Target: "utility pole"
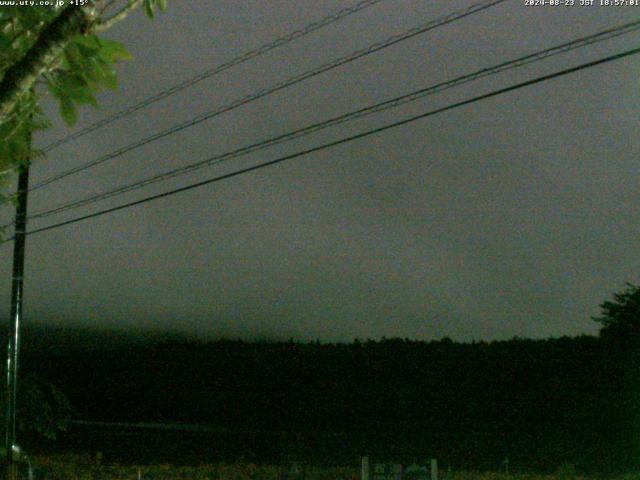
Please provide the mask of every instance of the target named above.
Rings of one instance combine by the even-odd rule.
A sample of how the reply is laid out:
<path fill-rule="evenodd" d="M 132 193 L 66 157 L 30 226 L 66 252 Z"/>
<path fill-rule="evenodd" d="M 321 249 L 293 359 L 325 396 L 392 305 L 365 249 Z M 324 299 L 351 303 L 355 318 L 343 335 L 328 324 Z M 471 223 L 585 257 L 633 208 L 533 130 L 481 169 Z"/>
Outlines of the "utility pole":
<path fill-rule="evenodd" d="M 5 439 L 6 457 L 5 480 L 18 480 L 18 466 L 15 460 L 14 446 L 16 445 L 16 404 L 18 361 L 20 342 L 20 325 L 22 321 L 23 291 L 23 284 L 27 207 L 27 203 L 29 172 L 29 157 L 19 168 L 15 222 L 13 263 L 11 303 L 7 356 L 6 419 L 5 417 L 6 435 Z"/>

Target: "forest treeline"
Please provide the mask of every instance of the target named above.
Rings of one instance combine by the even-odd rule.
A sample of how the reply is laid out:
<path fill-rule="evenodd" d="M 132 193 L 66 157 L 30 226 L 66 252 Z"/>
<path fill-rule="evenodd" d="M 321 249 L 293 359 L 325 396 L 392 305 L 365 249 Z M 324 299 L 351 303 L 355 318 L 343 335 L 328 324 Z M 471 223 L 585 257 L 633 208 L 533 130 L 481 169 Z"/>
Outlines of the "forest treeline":
<path fill-rule="evenodd" d="M 629 335 L 532 340 L 515 338 L 508 341 L 457 343 L 446 338 L 429 342 L 395 339 L 357 341 L 347 344 L 279 342 L 201 341 L 170 336 L 145 339 L 68 328 L 25 331 L 22 370 L 53 381 L 68 396 L 78 419 L 126 422 L 178 422 L 219 426 L 222 432 L 207 448 L 238 448 L 244 456 L 258 459 L 286 454 L 342 459 L 362 453 L 437 457 L 444 466 L 497 470 L 507 457 L 512 469 L 552 470 L 567 462 L 588 473 L 637 470 L 640 457 L 640 382 L 637 344 Z"/>
<path fill-rule="evenodd" d="M 317 464 L 354 462 L 360 454 L 388 460 L 437 458 L 443 467 L 495 470 L 509 464 L 510 471 L 553 471 L 561 465 L 573 465 L 580 473 L 615 473 L 640 470 L 640 287 L 628 284 L 628 289 L 601 304 L 600 335 L 531 340 L 519 338 L 503 341 L 459 343 L 446 338 L 429 342 L 406 339 L 358 340 L 347 344 L 283 341 L 206 340 L 169 334 L 149 335 L 77 328 L 27 325 L 22 340 L 18 410 L 21 443 L 31 448 L 50 448 L 106 452 L 106 456 L 128 453 L 131 460 L 161 462 L 198 453 L 191 461 L 242 458 L 258 462 L 272 462 L 294 457 Z M 87 425 L 77 421 L 150 423 L 163 428 Z M 71 426 L 52 443 L 41 437 L 52 437 L 66 426 Z M 75 423 L 65 422 L 70 410 Z M 190 423 L 208 428 L 183 428 Z"/>

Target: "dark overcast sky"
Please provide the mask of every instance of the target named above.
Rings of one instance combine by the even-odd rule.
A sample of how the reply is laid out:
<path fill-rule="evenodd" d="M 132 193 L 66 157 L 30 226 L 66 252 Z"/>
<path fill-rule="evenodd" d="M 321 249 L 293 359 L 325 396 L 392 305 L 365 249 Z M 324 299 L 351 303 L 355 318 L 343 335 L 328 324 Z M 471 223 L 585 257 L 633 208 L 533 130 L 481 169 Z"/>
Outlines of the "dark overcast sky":
<path fill-rule="evenodd" d="M 459 340 L 595 334 L 598 304 L 629 282 L 640 282 L 640 138 L 638 131 L 640 58 L 632 57 L 478 103 L 377 135 L 164 199 L 27 238 L 25 322 L 74 322 L 109 327 L 172 328 L 195 334 L 334 340 L 399 336 L 426 340 L 446 336 Z M 640 11 L 639 7 L 526 7 L 523 0 L 515 0 L 409 40 L 140 149 L 90 171 L 60 181 L 31 195 L 30 212 L 135 180 L 478 69 L 632 20 Z M 121 88 L 100 95 L 101 110 L 82 110 L 79 128 L 164 88 L 355 2 L 315 0 L 191 0 L 170 2 L 170 11 L 151 22 L 138 12 L 107 35 L 126 44 L 136 59 L 119 65 Z M 31 169 L 34 183 L 178 122 L 464 6 L 472 1 L 385 0 L 380 4 L 196 86 L 56 150 Z M 638 46 L 640 35 L 636 33 L 461 87 L 424 100 L 234 161 L 227 166 L 207 169 L 78 211 L 31 223 L 34 228 L 289 153 L 562 68 Z M 3 292 L 1 308 L 9 310 L 11 247 L 0 250 Z M 55 115 L 54 128 L 36 138 L 40 146 L 69 133 Z M 3 207 L 4 219 L 11 218 L 11 208 Z"/>

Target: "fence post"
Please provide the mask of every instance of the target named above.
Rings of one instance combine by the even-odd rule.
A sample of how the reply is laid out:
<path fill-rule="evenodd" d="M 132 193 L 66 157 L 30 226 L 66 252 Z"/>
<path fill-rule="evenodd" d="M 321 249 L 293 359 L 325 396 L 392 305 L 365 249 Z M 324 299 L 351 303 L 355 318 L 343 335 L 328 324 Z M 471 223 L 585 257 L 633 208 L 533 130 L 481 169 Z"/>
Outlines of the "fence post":
<path fill-rule="evenodd" d="M 369 480 L 369 457 L 364 455 L 361 459 L 361 480 Z"/>
<path fill-rule="evenodd" d="M 432 458 L 430 462 L 431 474 L 431 480 L 438 480 L 438 470 L 437 459 L 433 458 Z"/>

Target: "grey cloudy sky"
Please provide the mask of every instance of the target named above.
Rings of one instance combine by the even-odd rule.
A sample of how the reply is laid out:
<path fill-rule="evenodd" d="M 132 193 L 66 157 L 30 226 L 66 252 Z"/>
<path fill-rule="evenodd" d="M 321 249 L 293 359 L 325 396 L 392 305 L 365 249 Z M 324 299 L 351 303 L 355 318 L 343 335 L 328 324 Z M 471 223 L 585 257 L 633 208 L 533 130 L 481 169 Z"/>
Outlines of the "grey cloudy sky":
<path fill-rule="evenodd" d="M 464 107 L 396 129 L 215 184 L 27 238 L 26 322 L 75 323 L 121 328 L 172 328 L 195 334 L 333 340 L 388 337 L 478 339 L 595 334 L 598 304 L 629 282 L 640 282 L 640 138 L 638 131 L 640 58 L 632 57 Z M 637 17 L 640 7 L 528 7 L 523 0 L 513 0 L 414 38 L 166 138 L 86 172 L 65 179 L 31 194 L 30 212 L 146 177 L 444 80 L 614 26 Z M 101 110 L 81 112 L 80 128 L 143 98 L 355 2 L 315 0 L 177 0 L 151 23 L 139 12 L 107 34 L 126 44 L 136 59 L 119 65 L 121 88 L 100 95 Z M 118 122 L 57 149 L 31 169 L 34 183 L 174 124 L 464 6 L 472 1 L 386 0 L 377 5 L 197 85 Z M 157 185 L 85 209 L 31 223 L 34 228 L 274 158 L 531 78 L 638 46 L 640 35 L 635 33 L 450 90 L 445 93 Z M 11 248 L 0 249 L 3 295 L 0 307 L 9 311 Z M 37 136 L 39 146 L 69 133 L 56 117 L 53 129 Z"/>

